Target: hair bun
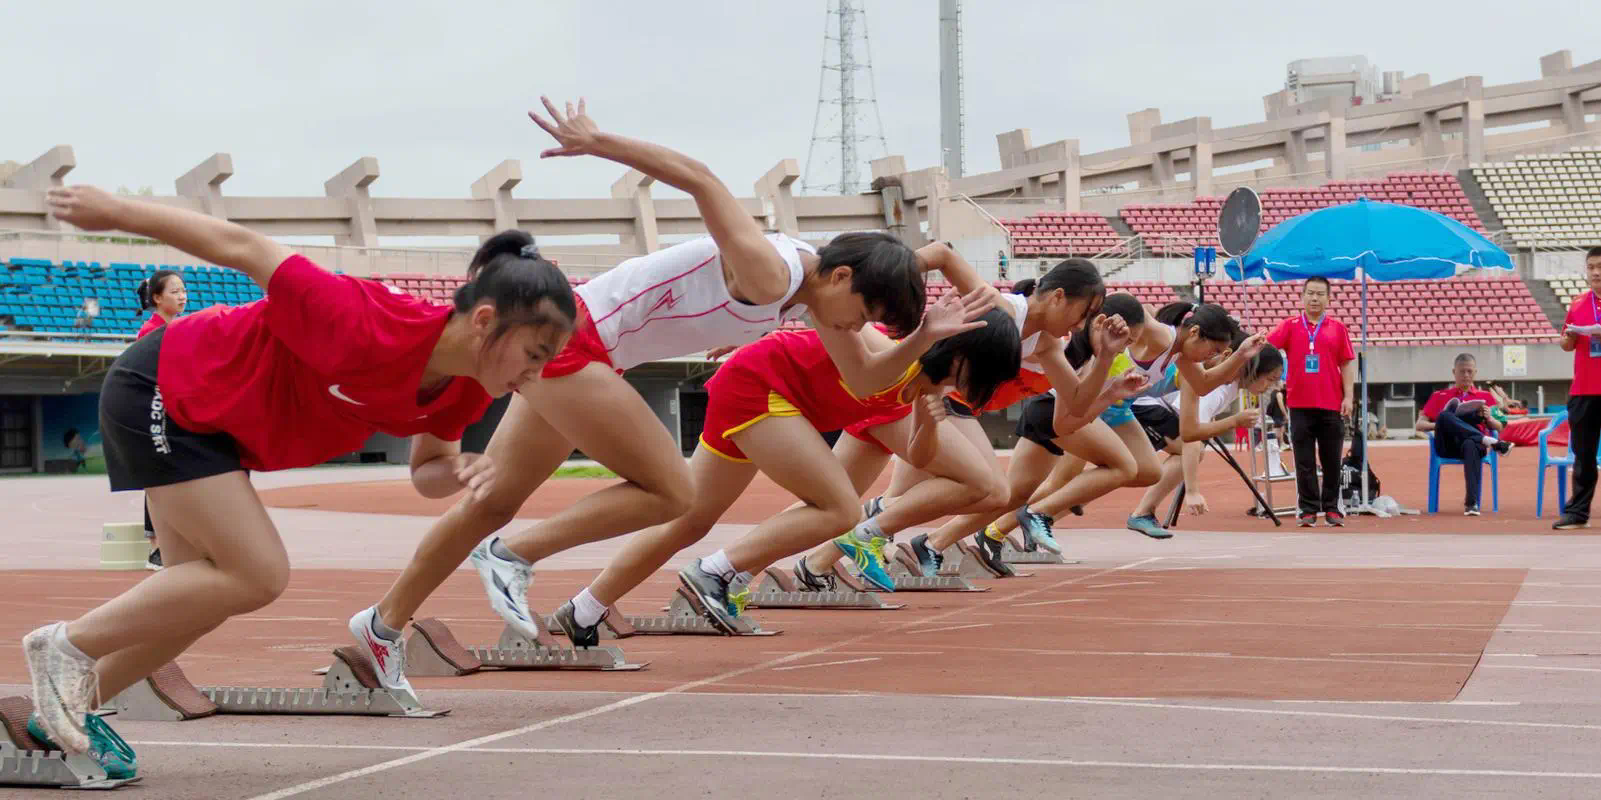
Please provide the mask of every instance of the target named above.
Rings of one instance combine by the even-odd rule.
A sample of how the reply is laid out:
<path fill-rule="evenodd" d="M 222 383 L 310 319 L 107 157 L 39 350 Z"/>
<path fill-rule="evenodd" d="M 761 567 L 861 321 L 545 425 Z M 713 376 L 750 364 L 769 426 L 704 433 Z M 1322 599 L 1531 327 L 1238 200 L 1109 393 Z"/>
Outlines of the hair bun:
<path fill-rule="evenodd" d="M 536 243 L 531 242 L 522 247 L 519 252 L 519 256 L 526 259 L 539 260 L 542 258 L 538 247 Z"/>

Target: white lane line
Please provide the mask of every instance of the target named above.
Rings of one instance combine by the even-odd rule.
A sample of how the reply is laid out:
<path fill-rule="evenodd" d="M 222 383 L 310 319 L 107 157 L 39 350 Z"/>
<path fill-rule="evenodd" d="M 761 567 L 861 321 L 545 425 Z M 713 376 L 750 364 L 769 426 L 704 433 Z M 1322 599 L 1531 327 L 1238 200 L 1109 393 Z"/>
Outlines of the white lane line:
<path fill-rule="evenodd" d="M 784 671 L 806 669 L 829 666 L 859 663 L 878 661 L 882 659 L 878 657 L 868 657 L 862 658 L 832 661 L 781 667 L 775 667 L 770 671 Z"/>
<path fill-rule="evenodd" d="M 830 652 L 890 633 L 896 633 L 915 626 L 970 613 L 975 610 L 1066 586 L 1093 580 L 1114 573 L 1137 568 L 1161 560 L 1161 557 L 1148 557 L 1118 566 L 1071 578 L 1014 595 L 984 600 L 970 607 L 957 608 L 945 613 L 921 620 L 894 625 L 799 653 L 793 654 L 676 686 L 666 690 L 628 697 L 599 707 L 448 745 L 432 748 L 403 757 L 305 782 L 256 796 L 249 800 L 279 800 L 347 781 L 452 753 L 603 714 L 655 699 L 682 693 L 701 687 Z"/>
<path fill-rule="evenodd" d="M 1031 607 L 1051 605 L 1087 602 L 1096 602 L 1091 598 L 1074 598 L 1072 599 L 1067 599 L 1047 601 L 1042 601 L 1016 604 L 1016 607 Z"/>
<path fill-rule="evenodd" d="M 920 634 L 925 633 L 950 631 L 992 626 L 992 623 L 973 623 L 968 624 L 904 631 L 908 634 Z"/>
<path fill-rule="evenodd" d="M 1089 585 L 1083 588 L 1090 589 L 1109 588 L 1126 586 L 1147 585 L 1151 585 L 1156 582 L 1151 581 L 1130 581 L 1114 583 Z"/>

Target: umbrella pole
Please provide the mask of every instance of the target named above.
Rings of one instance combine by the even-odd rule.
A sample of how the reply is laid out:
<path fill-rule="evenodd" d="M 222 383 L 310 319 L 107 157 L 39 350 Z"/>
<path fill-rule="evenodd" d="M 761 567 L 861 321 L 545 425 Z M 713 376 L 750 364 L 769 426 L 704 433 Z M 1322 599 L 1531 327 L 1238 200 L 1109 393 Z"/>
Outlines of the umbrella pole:
<path fill-rule="evenodd" d="M 1368 277 L 1364 267 L 1362 277 L 1362 349 L 1358 364 L 1361 391 L 1360 418 L 1358 427 L 1363 443 L 1362 473 L 1358 478 L 1360 485 L 1363 510 L 1372 513 L 1371 500 L 1368 496 L 1367 481 L 1369 458 L 1366 420 L 1368 413 L 1368 389 L 1365 359 L 1368 345 Z"/>

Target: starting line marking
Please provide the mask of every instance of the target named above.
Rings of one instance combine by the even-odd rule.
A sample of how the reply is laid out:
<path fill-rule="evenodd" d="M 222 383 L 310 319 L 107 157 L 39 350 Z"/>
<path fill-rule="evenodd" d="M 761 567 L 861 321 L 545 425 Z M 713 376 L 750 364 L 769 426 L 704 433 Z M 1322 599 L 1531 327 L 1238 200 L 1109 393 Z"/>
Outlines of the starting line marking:
<path fill-rule="evenodd" d="M 867 657 L 862 658 L 832 661 L 780 667 L 775 667 L 770 671 L 784 671 L 806 669 L 820 667 L 878 661 L 882 659 L 878 657 Z"/>
<path fill-rule="evenodd" d="M 905 631 L 908 634 L 917 634 L 935 632 L 940 632 L 992 626 L 992 623 L 973 623 L 967 624 Z"/>

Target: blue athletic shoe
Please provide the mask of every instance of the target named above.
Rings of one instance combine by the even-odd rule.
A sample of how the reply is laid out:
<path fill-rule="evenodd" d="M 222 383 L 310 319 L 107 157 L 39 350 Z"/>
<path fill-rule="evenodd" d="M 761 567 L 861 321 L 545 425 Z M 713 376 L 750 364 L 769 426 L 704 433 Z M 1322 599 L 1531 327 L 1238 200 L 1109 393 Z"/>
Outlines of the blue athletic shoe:
<path fill-rule="evenodd" d="M 924 577 L 936 577 L 943 564 L 943 555 L 928 544 L 928 534 L 921 534 L 910 540 L 910 546 L 919 563 L 920 568 Z"/>
<path fill-rule="evenodd" d="M 92 713 L 85 715 L 85 725 L 90 745 L 87 755 L 103 769 L 109 779 L 118 780 L 132 779 L 137 776 L 137 759 L 134 751 L 100 716 Z M 38 720 L 37 715 L 30 715 L 27 726 L 28 734 L 49 750 L 62 750 L 50 738 Z"/>
<path fill-rule="evenodd" d="M 849 532 L 838 537 L 834 541 L 847 558 L 853 560 L 861 577 L 883 591 L 890 592 L 895 591 L 893 578 L 889 575 L 885 567 L 883 549 L 888 540 L 882 537 L 874 537 L 868 542 L 864 543 L 856 539 L 853 533 Z"/>
<path fill-rule="evenodd" d="M 1037 544 L 1050 552 L 1058 555 L 1062 553 L 1062 549 L 1059 543 L 1055 540 L 1052 530 L 1054 518 L 1048 515 L 1032 511 L 1025 506 L 1017 510 L 1016 516 L 1026 541 Z"/>
<path fill-rule="evenodd" d="M 1127 524 L 1128 529 L 1145 535 L 1154 539 L 1168 539 L 1174 535 L 1164 528 L 1153 515 L 1136 515 L 1128 517 Z"/>

